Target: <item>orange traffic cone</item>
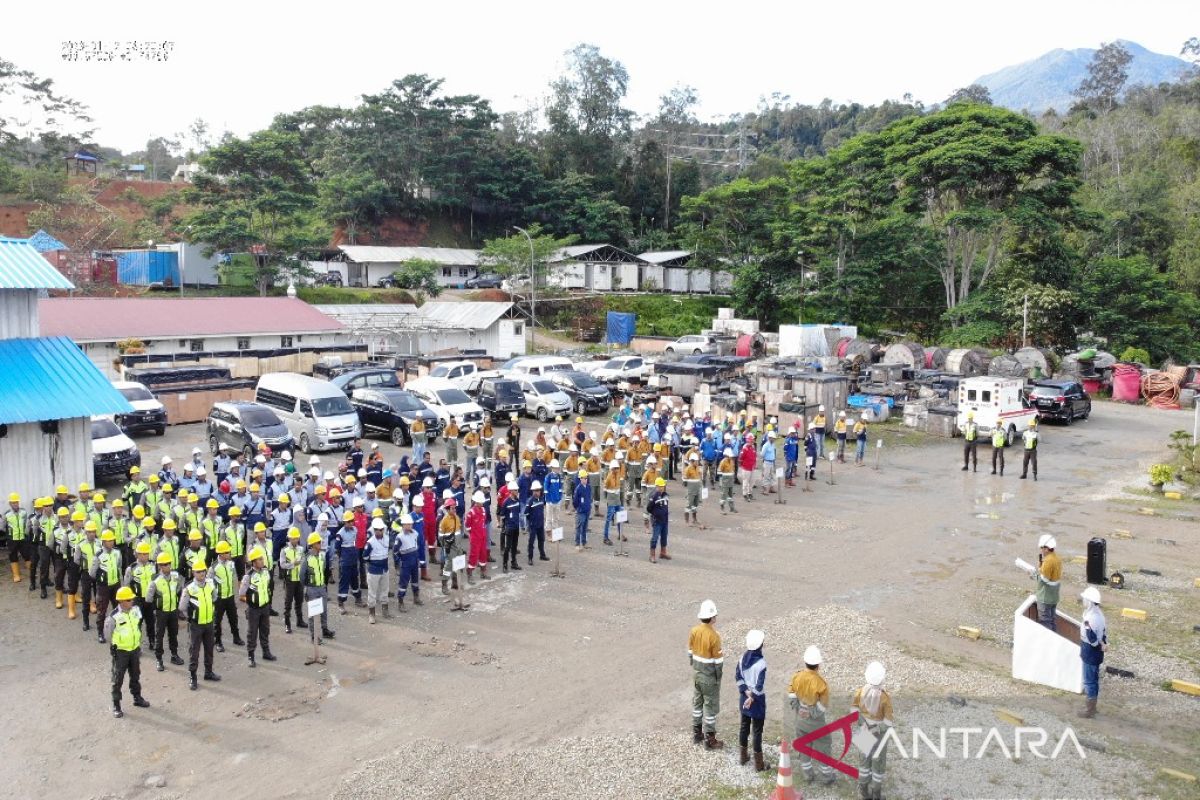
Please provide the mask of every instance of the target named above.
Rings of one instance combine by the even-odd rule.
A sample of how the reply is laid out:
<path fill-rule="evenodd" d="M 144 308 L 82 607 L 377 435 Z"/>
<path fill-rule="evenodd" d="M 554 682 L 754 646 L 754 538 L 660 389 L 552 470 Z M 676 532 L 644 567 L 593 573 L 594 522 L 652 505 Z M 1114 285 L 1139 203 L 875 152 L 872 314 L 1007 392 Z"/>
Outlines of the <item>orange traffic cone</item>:
<path fill-rule="evenodd" d="M 785 738 L 781 740 L 781 748 L 776 789 L 767 800 L 803 800 L 803 794 L 796 791 L 793 787 L 792 769 L 790 763 L 791 746 L 789 741 Z"/>

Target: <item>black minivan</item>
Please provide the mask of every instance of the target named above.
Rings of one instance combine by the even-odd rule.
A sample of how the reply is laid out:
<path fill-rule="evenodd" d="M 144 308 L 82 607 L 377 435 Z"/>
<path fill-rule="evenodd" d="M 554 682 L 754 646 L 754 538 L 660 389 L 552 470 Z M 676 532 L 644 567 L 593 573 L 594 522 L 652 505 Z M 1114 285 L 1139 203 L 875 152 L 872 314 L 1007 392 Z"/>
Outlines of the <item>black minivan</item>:
<path fill-rule="evenodd" d="M 295 442 L 288 428 L 270 408 L 259 403 L 246 401 L 215 402 L 206 421 L 209 448 L 213 455 L 217 455 L 222 444 L 235 452 L 240 452 L 251 463 L 260 444 L 266 443 L 274 454 L 295 450 Z"/>
<path fill-rule="evenodd" d="M 590 374 L 580 371 L 554 371 L 547 374 L 558 388 L 570 397 L 574 408 L 577 414 L 605 411 L 611 407 L 612 398 L 610 390 L 599 382 Z"/>
<path fill-rule="evenodd" d="M 519 382 L 501 377 L 484 377 L 472 382 L 468 390 L 478 404 L 494 417 L 498 415 L 506 416 L 513 412 L 524 414 L 526 407 L 526 401 Z"/>

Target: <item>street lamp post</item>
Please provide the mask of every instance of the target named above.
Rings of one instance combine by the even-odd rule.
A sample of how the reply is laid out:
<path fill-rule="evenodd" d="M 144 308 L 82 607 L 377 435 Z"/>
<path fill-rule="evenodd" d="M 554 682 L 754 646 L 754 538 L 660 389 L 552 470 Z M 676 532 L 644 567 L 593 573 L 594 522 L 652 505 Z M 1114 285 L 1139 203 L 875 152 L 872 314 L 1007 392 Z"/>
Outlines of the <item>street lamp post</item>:
<path fill-rule="evenodd" d="M 533 242 L 529 233 L 524 229 L 514 225 L 513 229 L 523 234 L 529 243 L 531 260 L 530 267 L 530 314 L 531 318 L 530 339 L 530 349 L 536 352 L 536 287 L 535 254 Z"/>

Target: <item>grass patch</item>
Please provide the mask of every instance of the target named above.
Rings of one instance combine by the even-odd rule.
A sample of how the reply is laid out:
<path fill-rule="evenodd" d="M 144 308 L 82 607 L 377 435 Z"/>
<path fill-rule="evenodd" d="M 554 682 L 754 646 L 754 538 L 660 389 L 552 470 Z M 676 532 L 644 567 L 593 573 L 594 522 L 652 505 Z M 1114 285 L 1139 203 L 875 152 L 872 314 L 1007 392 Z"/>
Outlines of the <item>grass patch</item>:
<path fill-rule="evenodd" d="M 627 312 L 637 314 L 636 331 L 639 335 L 651 335 L 677 337 L 688 334 L 697 334 L 702 330 L 710 328 L 719 308 L 731 305 L 730 298 L 723 296 L 681 296 L 652 294 L 636 295 L 618 295 L 606 295 L 603 306 L 605 311 Z"/>

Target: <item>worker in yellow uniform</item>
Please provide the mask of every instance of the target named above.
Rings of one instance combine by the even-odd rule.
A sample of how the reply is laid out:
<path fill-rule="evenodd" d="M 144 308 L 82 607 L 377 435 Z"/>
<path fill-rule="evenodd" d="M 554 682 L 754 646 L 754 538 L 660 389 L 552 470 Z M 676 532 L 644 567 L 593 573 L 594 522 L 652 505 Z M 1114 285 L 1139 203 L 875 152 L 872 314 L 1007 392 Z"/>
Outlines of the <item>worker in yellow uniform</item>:
<path fill-rule="evenodd" d="M 92 563 L 92 576 L 96 589 L 96 607 L 98 616 L 97 635 L 101 643 L 105 642 L 104 635 L 103 622 L 117 590 L 120 586 L 124 573 L 121 550 L 116 549 L 115 534 L 110 530 L 106 530 L 100 536 L 101 548 Z"/>
<path fill-rule="evenodd" d="M 724 743 L 716 738 L 716 719 L 719 712 L 720 684 L 723 668 L 723 657 L 721 637 L 714 627 L 717 611 L 715 603 L 709 599 L 702 602 L 698 613 L 699 623 L 692 627 L 689 636 L 688 651 L 689 661 L 693 671 L 693 696 L 692 721 L 694 742 L 704 744 L 707 750 L 723 749 Z"/>
<path fill-rule="evenodd" d="M 1029 419 L 1028 428 L 1022 435 L 1024 450 L 1021 479 L 1026 479 L 1030 467 L 1032 464 L 1033 478 L 1036 483 L 1038 474 L 1037 451 L 1039 440 L 1039 436 L 1037 428 L 1038 421 L 1036 417 Z"/>
<path fill-rule="evenodd" d="M 886 734 L 893 725 L 893 711 L 890 695 L 882 688 L 887 671 L 879 661 L 873 661 L 866 667 L 865 676 L 866 683 L 856 691 L 852 701 L 852 709 L 859 713 L 860 720 L 875 738 L 874 746 L 863 754 L 859 774 L 859 788 L 861 800 L 882 800 L 882 787 L 886 766 Z"/>
<path fill-rule="evenodd" d="M 2 518 L 8 541 L 9 557 L 13 583 L 18 583 L 22 581 L 20 566 L 22 557 L 29 567 L 30 577 L 30 590 L 35 589 L 33 541 L 30 531 L 31 526 L 27 514 L 21 507 L 21 498 L 19 494 L 13 493 L 8 496 L 9 509 Z"/>
<path fill-rule="evenodd" d="M 157 663 L 157 671 L 161 672 L 166 669 L 163 663 L 164 647 L 164 640 L 169 638 L 172 665 L 182 666 L 184 662 L 178 653 L 179 608 L 182 596 L 184 583 L 180 575 L 175 571 L 170 554 L 166 552 L 159 552 L 155 560 L 157 571 L 146 591 L 146 605 L 153 610 L 156 635 L 154 646 Z"/>
<path fill-rule="evenodd" d="M 968 411 L 965 420 L 960 427 L 964 438 L 963 461 L 962 471 L 967 471 L 969 465 L 973 465 L 975 471 L 977 472 L 978 425 L 974 421 L 974 411 Z"/>
<path fill-rule="evenodd" d="M 151 705 L 142 697 L 140 677 L 141 613 L 133 604 L 134 592 L 130 587 L 120 587 L 115 594 L 118 607 L 104 620 L 103 633 L 111 644 L 110 649 L 112 657 L 112 680 L 111 689 L 113 717 L 120 718 L 124 716 L 121 706 L 122 687 L 127 673 L 129 677 L 129 687 L 136 707 L 145 708 Z"/>
<path fill-rule="evenodd" d="M 255 547 L 249 553 L 251 568 L 242 579 L 238 593 L 241 600 L 247 604 L 246 618 L 247 622 L 247 643 L 249 667 L 256 667 L 255 653 L 257 645 L 261 641 L 263 660 L 268 661 L 276 660 L 269 647 L 270 625 L 270 601 L 272 586 L 270 570 L 266 568 L 264 548 Z"/>
<path fill-rule="evenodd" d="M 216 590 L 214 583 L 208 580 L 208 566 L 198 558 L 191 566 L 193 579 L 184 589 L 181 601 L 183 607 L 179 610 L 186 616 L 189 623 L 189 658 L 190 690 L 198 690 L 197 675 L 201 647 L 204 653 L 204 679 L 208 681 L 219 681 L 222 677 L 213 671 L 214 645 L 214 621 Z"/>
<path fill-rule="evenodd" d="M 721 493 L 719 505 L 723 516 L 726 512 L 727 504 L 729 513 L 737 513 L 734 505 L 733 486 L 737 467 L 731 447 L 724 447 L 723 456 L 717 466 L 717 478 Z"/>
<path fill-rule="evenodd" d="M 822 657 L 820 650 L 815 646 L 809 646 L 804 654 L 805 669 L 795 673 L 790 683 L 788 699 L 795 716 L 795 737 L 799 738 L 826 725 L 826 711 L 829 707 L 830 695 L 827 683 L 819 673 Z M 822 762 L 814 769 L 813 758 L 801 751 L 798 756 L 803 774 L 810 783 L 819 775 L 823 784 L 832 785 L 836 778 L 831 767 Z M 809 743 L 807 747 L 828 756 L 831 750 L 830 737 L 826 735 Z"/>
<path fill-rule="evenodd" d="M 1060 595 L 1060 585 L 1062 574 L 1062 563 L 1056 552 L 1056 539 L 1048 534 L 1043 534 L 1039 540 L 1039 555 L 1040 565 L 1034 576 L 1036 583 L 1036 597 L 1039 623 L 1052 631 L 1056 630 L 1056 608 Z"/>
<path fill-rule="evenodd" d="M 992 434 L 992 470 L 991 474 L 997 474 L 997 463 L 999 466 L 999 475 L 1003 476 L 1005 464 L 1005 448 L 1007 444 L 1007 438 L 1003 426 L 997 425 Z"/>
<path fill-rule="evenodd" d="M 848 426 L 845 411 L 840 411 L 837 419 L 834 425 L 834 433 L 837 444 L 837 449 L 836 458 L 838 462 L 845 463 L 845 453 L 847 438 L 847 430 Z"/>

